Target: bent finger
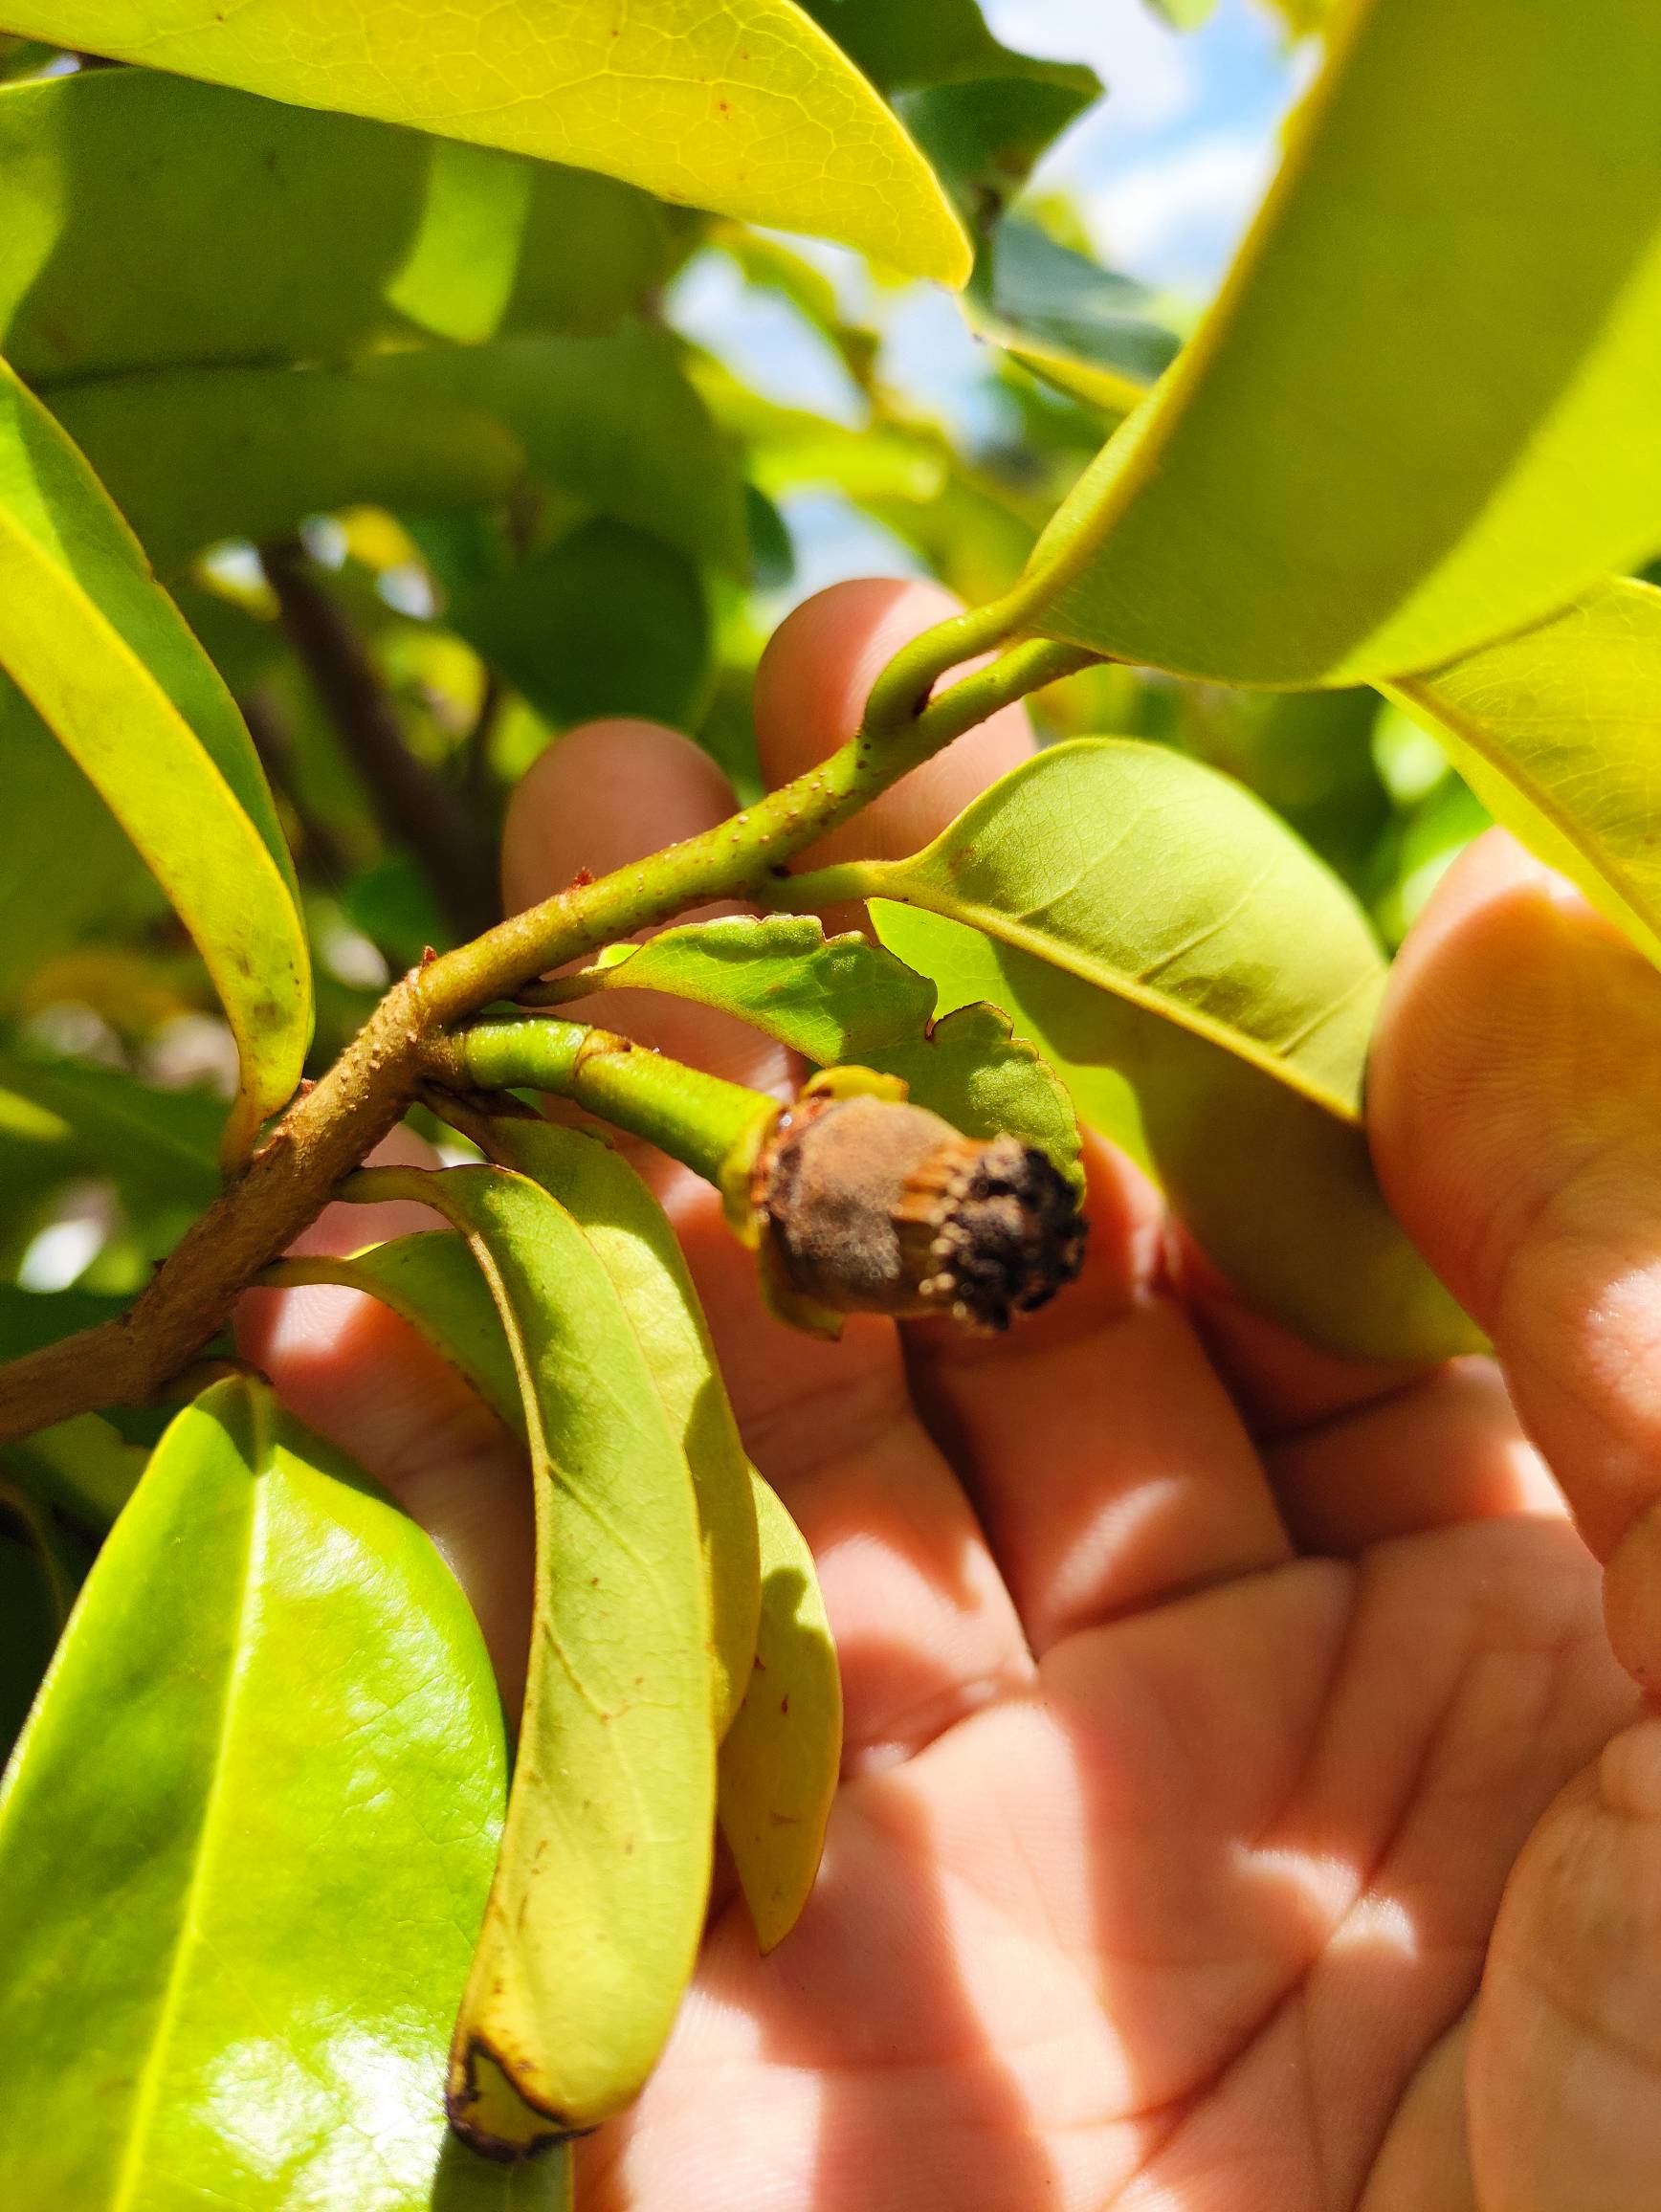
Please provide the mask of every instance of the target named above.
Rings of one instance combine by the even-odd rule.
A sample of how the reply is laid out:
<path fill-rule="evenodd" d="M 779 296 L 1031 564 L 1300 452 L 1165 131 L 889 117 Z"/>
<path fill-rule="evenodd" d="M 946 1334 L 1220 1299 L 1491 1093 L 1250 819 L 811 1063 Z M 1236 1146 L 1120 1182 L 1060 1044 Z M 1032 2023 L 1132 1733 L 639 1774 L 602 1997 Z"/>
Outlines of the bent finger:
<path fill-rule="evenodd" d="M 1404 950 L 1381 1029 L 1369 1097 L 1374 1144 L 1386 1192 L 1428 1258 L 1495 1340 L 1520 1417 L 1546 1456 L 1592 1549 L 1611 1566 L 1606 1595 L 1617 1651 L 1646 1687 L 1661 1688 L 1661 976 L 1561 879 L 1495 831 L 1463 856 Z"/>

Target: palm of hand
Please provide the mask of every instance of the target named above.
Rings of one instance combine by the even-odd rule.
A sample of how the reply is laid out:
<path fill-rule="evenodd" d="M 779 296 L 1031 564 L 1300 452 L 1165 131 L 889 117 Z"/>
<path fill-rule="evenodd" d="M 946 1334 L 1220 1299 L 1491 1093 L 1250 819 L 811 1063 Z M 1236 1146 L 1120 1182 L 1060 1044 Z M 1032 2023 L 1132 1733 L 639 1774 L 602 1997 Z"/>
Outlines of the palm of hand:
<path fill-rule="evenodd" d="M 1503 1887 L 1546 1807 L 1630 1714 L 1633 1692 L 1606 1648 L 1594 1563 L 1563 1519 L 1533 1511 L 1526 1454 L 1498 1394 L 1472 1370 L 1347 1416 L 1281 1455 L 1290 1493 L 1376 1473 L 1381 1494 L 1352 1511 L 1357 1526 L 1398 1510 L 1383 1487 L 1392 1454 L 1442 1469 L 1441 1504 L 1460 1513 L 1485 1486 L 1489 1516 L 1360 1546 L 1352 1559 L 1243 1559 L 1232 1576 L 1207 1555 L 1223 1485 L 1237 1538 L 1270 1552 L 1275 1454 L 1218 1470 L 1184 1458 L 1226 1414 L 1184 1322 L 1156 1298 L 1080 1339 L 1010 1360 L 1060 1371 L 1001 1378 L 997 1392 L 1035 1427 L 1028 1462 L 1008 1471 L 1028 1495 L 1012 1582 L 1040 1657 L 993 1684 L 961 1664 L 965 1603 L 987 1633 L 985 1566 L 965 1515 L 946 1548 L 905 1540 L 908 1570 L 936 1581 L 897 1622 L 883 1524 L 843 1561 L 830 1534 L 826 1577 L 856 1623 L 847 1650 L 852 1725 L 904 1756 L 855 1777 L 839 1799 L 820 1885 L 802 1927 L 771 1959 L 758 1960 L 741 1904 L 720 1919 L 674 2045 L 632 2123 L 591 2146 L 587 2177 L 596 2203 L 734 2212 L 1027 2212 L 1039 2205 L 1231 2212 L 1309 2205 L 1421 2212 L 1474 2205 L 1465 2128 L 1465 2058 L 1473 2002 Z M 1058 1473 L 1043 1384 L 1078 1387 L 1128 1359 L 1166 1376 L 1166 1404 L 1140 1407 L 1132 1453 Z M 829 1457 L 793 1487 L 805 1519 L 856 1513 L 871 1476 Z M 940 1480 L 927 1441 L 899 1417 L 879 1445 L 886 1486 Z M 1003 1472 L 991 1456 L 977 1503 L 996 1532 Z M 966 1383 L 949 1363 L 923 1389 L 938 1404 Z M 1074 1519 L 1040 1535 L 1047 1490 Z M 1067 1427 L 1081 1434 L 1094 1409 L 1075 1401 Z M 948 1427 L 974 1431 L 974 1394 Z M 855 1393 L 832 1426 L 861 1420 Z M 1087 1624 L 1050 1635 L 1080 1604 Z"/>

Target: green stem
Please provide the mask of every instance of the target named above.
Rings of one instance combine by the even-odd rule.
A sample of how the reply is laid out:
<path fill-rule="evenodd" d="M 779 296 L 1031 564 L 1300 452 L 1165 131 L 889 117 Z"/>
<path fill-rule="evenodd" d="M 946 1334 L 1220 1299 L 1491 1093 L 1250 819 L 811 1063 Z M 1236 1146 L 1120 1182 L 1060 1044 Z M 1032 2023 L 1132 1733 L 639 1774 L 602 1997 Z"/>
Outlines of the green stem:
<path fill-rule="evenodd" d="M 886 884 L 893 872 L 890 864 L 856 860 L 795 875 L 777 881 L 757 896 L 769 911 L 781 913 L 816 913 L 836 906 L 886 896 Z"/>
<path fill-rule="evenodd" d="M 428 1059 L 433 1073 L 453 1087 L 476 1091 L 530 1089 L 567 1099 L 616 1127 L 644 1139 L 722 1189 L 727 1169 L 742 1146 L 747 1158 L 778 1115 L 778 1103 L 766 1095 L 691 1068 L 611 1032 L 550 1018 L 480 1024 L 435 1044 Z"/>
<path fill-rule="evenodd" d="M 756 895 L 789 857 L 850 817 L 910 771 L 999 709 L 1100 657 L 1082 649 L 1037 639 L 1013 647 L 989 666 L 961 679 L 926 707 L 909 726 L 885 734 L 863 729 L 824 763 L 719 826 L 592 884 L 576 884 L 434 962 L 417 980 L 425 1016 L 432 1027 L 454 1023 L 493 1000 L 508 998 L 538 974 L 695 906 L 726 897 Z M 919 666 L 953 667 L 958 656 L 955 625 L 947 622 L 905 651 Z"/>

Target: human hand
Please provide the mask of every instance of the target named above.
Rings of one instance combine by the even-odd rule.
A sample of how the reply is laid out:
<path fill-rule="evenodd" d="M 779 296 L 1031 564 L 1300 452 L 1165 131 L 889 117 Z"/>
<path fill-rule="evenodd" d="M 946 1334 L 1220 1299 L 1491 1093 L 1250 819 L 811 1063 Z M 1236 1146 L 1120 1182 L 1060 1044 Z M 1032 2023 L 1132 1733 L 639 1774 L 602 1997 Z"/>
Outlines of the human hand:
<path fill-rule="evenodd" d="M 1599 1560 L 1610 1560 L 1610 1626 L 1628 1669 L 1661 1686 L 1661 1396 L 1649 1355 L 1661 1338 L 1661 980 L 1544 871 L 1490 838 L 1456 869 L 1402 958 L 1374 1062 L 1371 1122 L 1385 1188 L 1427 1252 L 1493 1337 L 1512 1385 L 1480 1360 L 1416 1376 L 1317 1358 L 1232 1301 L 1173 1234 L 1146 1183 L 1097 1147 L 1085 1281 L 999 1342 L 856 1320 L 838 1348 L 792 1335 L 765 1316 L 712 1195 L 677 1172 L 653 1172 L 694 1262 L 749 1449 L 813 1542 L 844 1667 L 849 1757 L 818 1888 L 797 1933 L 761 1960 L 740 1904 L 720 1912 L 667 2055 L 635 2112 L 583 2145 L 581 2190 L 599 2212 L 1629 2212 L 1654 2195 L 1661 2106 L 1661 1735 L 1605 1633 Z M 432 1529 L 474 1595 L 510 1699 L 521 1679 L 529 1576 L 529 1488 L 511 1443 L 478 1404 L 386 1310 L 336 1289 L 250 1297 L 242 1340 L 300 1413 L 353 1450 Z M 705 757 L 671 732 L 613 723 L 565 738 L 524 779 L 510 817 L 504 871 L 516 906 L 719 820 L 732 800 Z M 832 747 L 894 647 L 941 612 L 932 587 L 858 584 L 822 595 L 786 624 L 763 668 L 757 713 L 765 771 L 778 783 Z M 1031 744 L 1010 709 L 896 789 L 816 857 L 912 851 Z M 786 1055 L 730 1023 L 666 1001 L 633 1011 L 636 1034 L 753 1084 L 787 1084 Z M 343 1250 L 431 1220 L 393 1206 L 323 1217 L 309 1245 Z M 1514 1399 L 1574 1507 L 1582 1534 L 1517 1423 Z"/>

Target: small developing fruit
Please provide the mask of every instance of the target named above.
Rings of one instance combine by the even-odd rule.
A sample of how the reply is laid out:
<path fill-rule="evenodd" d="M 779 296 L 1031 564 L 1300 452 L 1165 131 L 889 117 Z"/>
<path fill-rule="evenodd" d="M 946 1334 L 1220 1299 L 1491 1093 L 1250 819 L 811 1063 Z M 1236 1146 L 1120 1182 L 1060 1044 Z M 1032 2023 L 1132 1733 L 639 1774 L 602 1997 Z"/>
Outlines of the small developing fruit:
<path fill-rule="evenodd" d="M 764 1266 L 777 1303 L 787 1317 L 808 1322 L 863 1311 L 908 1318 L 945 1313 L 973 1331 L 1002 1332 L 1015 1314 L 1034 1310 L 1079 1273 L 1086 1230 L 1072 1189 L 1044 1154 L 1008 1134 L 983 1140 L 967 1138 L 927 1109 L 878 1096 L 809 1097 L 782 1118 L 757 1162 L 751 1189 L 761 1228 Z"/>

